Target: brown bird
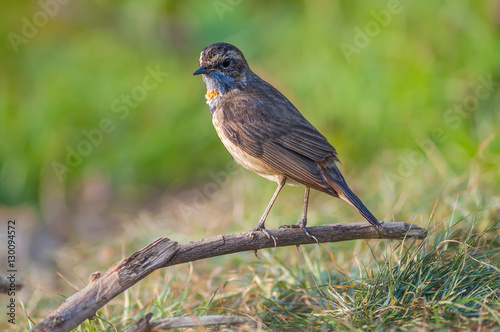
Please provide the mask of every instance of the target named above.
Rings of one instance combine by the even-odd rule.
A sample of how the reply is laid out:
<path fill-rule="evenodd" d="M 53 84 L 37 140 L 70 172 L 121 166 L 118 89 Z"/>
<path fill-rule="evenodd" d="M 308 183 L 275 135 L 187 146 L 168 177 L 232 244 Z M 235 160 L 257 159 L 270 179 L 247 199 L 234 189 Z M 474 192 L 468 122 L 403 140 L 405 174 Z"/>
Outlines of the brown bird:
<path fill-rule="evenodd" d="M 244 56 L 239 49 L 229 43 L 215 43 L 202 50 L 199 61 L 201 67 L 192 75 L 202 75 L 207 88 L 206 100 L 211 112 L 213 124 L 219 137 L 226 148 L 241 166 L 270 180 L 277 182 L 278 186 L 258 224 L 252 231 L 262 231 L 270 238 L 277 241 L 266 229 L 264 225 L 267 217 L 279 193 L 285 184 L 301 184 L 305 186 L 305 193 L 302 219 L 297 224 L 283 227 L 302 228 L 310 238 L 315 238 L 306 230 L 309 194 L 310 188 L 338 197 L 355 207 L 364 218 L 379 229 L 381 224 L 349 188 L 337 165 L 339 161 L 336 150 L 328 141 L 295 107 L 289 100 L 270 84 L 263 80 L 250 69 Z"/>

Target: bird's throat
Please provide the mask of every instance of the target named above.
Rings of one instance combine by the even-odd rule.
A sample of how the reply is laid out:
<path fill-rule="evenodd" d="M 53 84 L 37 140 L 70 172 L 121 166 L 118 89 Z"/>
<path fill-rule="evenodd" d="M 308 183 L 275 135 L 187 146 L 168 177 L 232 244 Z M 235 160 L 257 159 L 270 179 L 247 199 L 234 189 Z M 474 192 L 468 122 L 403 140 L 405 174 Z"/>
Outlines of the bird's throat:
<path fill-rule="evenodd" d="M 214 98 L 218 96 L 218 92 L 215 90 L 210 90 L 212 91 L 207 91 L 206 95 L 205 96 L 207 103 L 207 104 L 211 104 L 210 103 Z"/>

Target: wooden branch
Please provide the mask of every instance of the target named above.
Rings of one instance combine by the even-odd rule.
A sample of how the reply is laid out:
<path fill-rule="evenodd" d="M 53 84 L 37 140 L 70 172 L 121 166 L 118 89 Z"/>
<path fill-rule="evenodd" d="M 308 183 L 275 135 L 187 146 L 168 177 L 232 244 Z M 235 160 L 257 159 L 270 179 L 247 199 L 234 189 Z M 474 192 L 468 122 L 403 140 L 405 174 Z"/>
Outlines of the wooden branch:
<path fill-rule="evenodd" d="M 102 277 L 98 271 L 91 275 L 89 284 L 84 288 L 64 301 L 58 308 L 30 331 L 68 331 L 75 328 L 85 320 L 93 317 L 98 310 L 112 299 L 140 280 L 159 268 L 237 252 L 248 251 L 274 247 L 274 242 L 261 232 L 249 232 L 226 235 L 221 235 L 180 245 L 166 238 L 161 238 L 110 267 Z M 396 222 L 384 223 L 382 229 L 378 231 L 366 222 L 357 223 L 326 225 L 308 228 L 309 232 L 316 237 L 319 243 L 344 241 L 358 239 L 402 239 L 409 238 L 424 239 L 427 234 L 426 230 L 418 226 L 402 222 Z M 279 229 L 268 231 L 274 236 L 278 238 L 277 247 L 284 246 L 309 244 L 317 243 L 305 235 L 304 231 L 300 229 Z"/>
<path fill-rule="evenodd" d="M 220 235 L 213 237 L 183 244 L 179 246 L 179 250 L 169 263 L 163 266 L 164 267 L 232 253 L 255 250 L 274 247 L 273 241 L 269 239 L 261 232 L 247 232 L 227 235 Z M 348 223 L 317 226 L 308 228 L 309 232 L 316 237 L 319 243 L 337 242 L 360 239 L 398 239 L 411 238 L 424 239 L 427 234 L 426 230 L 418 226 L 403 222 L 397 222 L 383 223 L 383 229 L 378 231 L 372 226 L 366 222 L 361 222 L 357 223 Z M 316 244 L 316 241 L 306 236 L 303 230 L 295 228 L 283 228 L 285 229 L 268 230 L 270 234 L 278 238 L 277 243 L 277 247 L 296 245 L 312 244 Z"/>
<path fill-rule="evenodd" d="M 101 277 L 99 272 L 95 272 L 91 275 L 89 284 L 84 288 L 64 301 L 59 307 L 39 324 L 30 331 L 70 331 L 78 326 L 84 321 L 94 316 L 97 311 L 112 299 L 169 261 L 178 249 L 177 242 L 171 241 L 167 238 L 160 238 L 146 247 L 134 253 L 128 257 L 110 267 L 106 273 Z"/>

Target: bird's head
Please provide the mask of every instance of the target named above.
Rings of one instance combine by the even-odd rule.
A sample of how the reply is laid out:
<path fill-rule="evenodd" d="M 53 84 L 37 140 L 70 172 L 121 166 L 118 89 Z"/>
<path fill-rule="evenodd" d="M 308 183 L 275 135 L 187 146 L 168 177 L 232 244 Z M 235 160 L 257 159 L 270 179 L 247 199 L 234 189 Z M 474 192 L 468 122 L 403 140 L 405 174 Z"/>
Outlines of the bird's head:
<path fill-rule="evenodd" d="M 203 79 L 207 86 L 208 91 L 214 91 L 220 94 L 224 94 L 235 88 L 241 89 L 246 86 L 247 76 L 250 71 L 246 59 L 240 50 L 236 47 L 227 43 L 215 43 L 203 49 L 199 58 L 200 68 L 192 74 L 195 75 L 202 75 Z"/>

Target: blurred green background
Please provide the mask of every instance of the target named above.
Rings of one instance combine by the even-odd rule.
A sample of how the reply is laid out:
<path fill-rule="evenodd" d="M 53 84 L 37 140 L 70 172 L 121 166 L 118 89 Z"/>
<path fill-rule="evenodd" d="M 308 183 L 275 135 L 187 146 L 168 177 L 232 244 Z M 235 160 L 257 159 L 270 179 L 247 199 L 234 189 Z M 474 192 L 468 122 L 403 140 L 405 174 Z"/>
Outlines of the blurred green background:
<path fill-rule="evenodd" d="M 426 182 L 426 172 L 438 174 L 429 185 L 439 192 L 452 177 L 468 169 L 472 160 L 482 157 L 484 171 L 498 174 L 500 146 L 498 139 L 500 94 L 500 7 L 497 1 L 374 1 L 361 3 L 348 1 L 158 1 L 41 1 L 2 2 L 0 26 L 4 38 L 0 51 L 0 204 L 6 208 L 19 207 L 32 209 L 41 220 L 52 218 L 55 209 L 73 209 L 80 204 L 86 182 L 96 178 L 105 183 L 106 203 L 143 205 L 157 195 L 189 185 L 210 181 L 209 172 L 224 169 L 231 159 L 215 134 L 204 99 L 205 87 L 201 79 L 193 76 L 201 49 L 212 43 L 222 41 L 233 43 L 242 50 L 254 71 L 280 89 L 337 148 L 348 174 L 370 173 L 403 190 L 410 190 L 414 179 Z M 152 69 L 163 73 L 154 89 L 144 89 L 144 79 Z M 104 118 L 106 131 L 96 135 L 92 144 L 85 134 L 99 129 Z M 489 178 L 491 192 L 500 185 L 500 176 Z M 66 159 L 72 150 L 81 152 L 78 159 Z M 135 94 L 128 104 L 122 98 Z M 496 81 L 487 88 L 482 81 Z"/>

